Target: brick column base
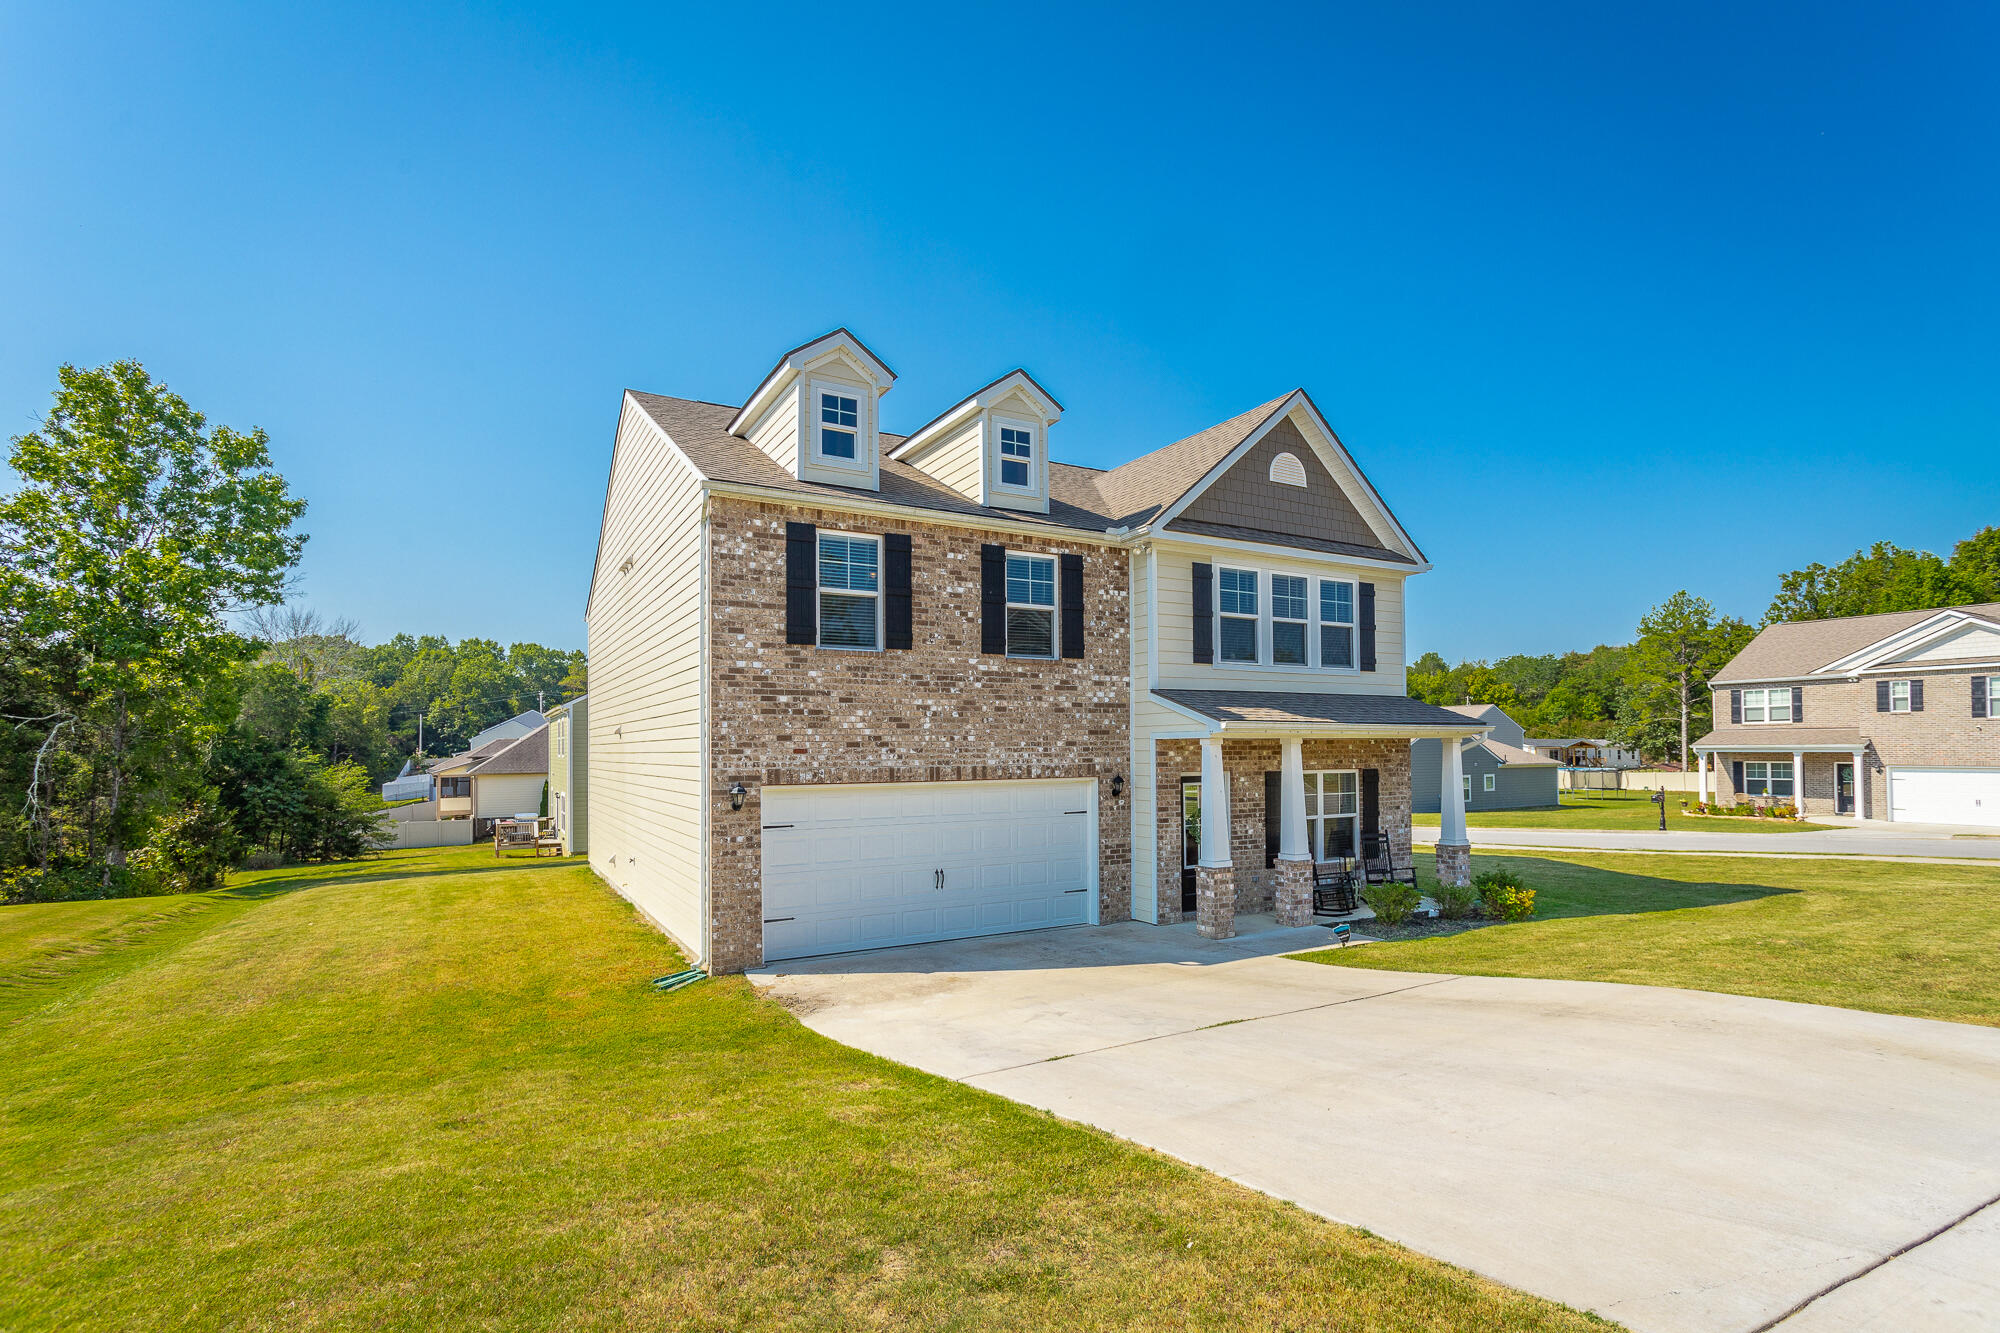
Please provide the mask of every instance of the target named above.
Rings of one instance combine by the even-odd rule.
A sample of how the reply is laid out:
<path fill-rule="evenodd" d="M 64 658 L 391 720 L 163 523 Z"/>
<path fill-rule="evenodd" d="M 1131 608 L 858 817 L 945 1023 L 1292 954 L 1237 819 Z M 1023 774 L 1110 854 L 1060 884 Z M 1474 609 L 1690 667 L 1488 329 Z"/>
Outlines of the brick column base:
<path fill-rule="evenodd" d="M 1470 882 L 1470 862 L 1471 850 L 1469 845 L 1437 844 L 1435 848 L 1435 862 L 1437 878 L 1441 884 L 1465 888 Z"/>
<path fill-rule="evenodd" d="M 1312 861 L 1306 860 L 1291 860 L 1280 858 L 1276 864 L 1275 913 L 1279 927 L 1303 927 L 1311 924 L 1313 919 L 1312 907 L 1314 882 Z"/>
<path fill-rule="evenodd" d="M 1233 868 L 1200 866 L 1197 870 L 1197 931 L 1201 936 L 1212 939 L 1226 939 L 1234 936 L 1235 888 Z"/>

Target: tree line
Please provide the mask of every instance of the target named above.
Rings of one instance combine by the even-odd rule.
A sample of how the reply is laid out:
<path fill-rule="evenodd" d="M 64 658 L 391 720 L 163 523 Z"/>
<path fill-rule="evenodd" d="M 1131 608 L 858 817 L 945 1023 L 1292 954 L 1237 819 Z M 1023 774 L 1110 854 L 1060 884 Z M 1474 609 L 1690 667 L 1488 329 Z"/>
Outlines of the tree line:
<path fill-rule="evenodd" d="M 420 726 L 429 752 L 446 753 L 495 720 L 582 692 L 583 654 L 529 645 L 402 635 L 374 647 L 355 641 L 352 626 L 285 603 L 307 536 L 296 528 L 307 507 L 272 466 L 266 433 L 214 426 L 135 361 L 93 368 L 61 367 L 51 409 L 34 430 L 12 439 L 10 461 L 21 486 L 0 499 L 0 818 L 0 902 L 209 889 L 235 864 L 353 857 L 373 845 L 384 808 L 375 787 L 416 752 Z"/>
<path fill-rule="evenodd" d="M 1646 614 L 1628 645 L 1601 645 L 1589 651 L 1465 661 L 1453 666 L 1431 651 L 1410 664 L 1408 694 L 1439 705 L 1498 704 L 1533 736 L 1601 736 L 1656 761 L 1688 762 L 1691 743 L 1713 727 L 1709 680 L 1754 637 L 1756 630 L 1740 618 L 1721 615 L 1708 600 L 1683 589 Z M 1881 541 L 1832 566 L 1814 563 L 1783 575 L 1761 625 L 2000 601 L 2000 526 L 1989 526 L 1956 543 L 1950 558 Z"/>

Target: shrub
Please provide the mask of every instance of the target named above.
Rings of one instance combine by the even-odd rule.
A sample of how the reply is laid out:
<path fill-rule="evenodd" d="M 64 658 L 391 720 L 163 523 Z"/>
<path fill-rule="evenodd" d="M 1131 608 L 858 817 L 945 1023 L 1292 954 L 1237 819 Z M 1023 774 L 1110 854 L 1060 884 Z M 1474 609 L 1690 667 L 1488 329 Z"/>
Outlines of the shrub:
<path fill-rule="evenodd" d="M 253 849 L 243 857 L 241 869 L 257 871 L 274 869 L 283 864 L 283 858 L 275 851 L 269 848 L 260 847 Z"/>
<path fill-rule="evenodd" d="M 1520 921 L 1533 916 L 1536 895 L 1534 890 L 1523 883 L 1518 876 L 1509 870 L 1496 868 L 1483 873 L 1474 880 L 1483 908 L 1491 915 L 1503 921 Z"/>
<path fill-rule="evenodd" d="M 1367 886 L 1364 895 L 1367 904 L 1374 912 L 1377 919 L 1389 926 L 1401 924 L 1408 919 L 1418 906 L 1421 896 L 1417 889 L 1407 883 L 1392 882 Z"/>
<path fill-rule="evenodd" d="M 1439 881 L 1432 895 L 1442 918 L 1450 920 L 1461 919 L 1472 916 L 1479 903 L 1478 890 L 1470 885 L 1456 886 Z"/>
<path fill-rule="evenodd" d="M 167 814 L 156 823 L 145 847 L 132 857 L 134 869 L 152 892 L 191 893 L 218 889 L 240 846 L 227 815 L 221 812 L 211 800 L 193 802 Z"/>
<path fill-rule="evenodd" d="M 1797 818 L 1798 812 L 1793 804 L 1777 804 L 1770 807 L 1768 812 L 1772 818 L 1793 819 Z"/>
<path fill-rule="evenodd" d="M 70 865 L 43 869 L 32 867 L 0 868 L 0 903 L 13 904 L 62 902 L 130 896 L 135 892 L 130 869 L 113 869 L 107 886 L 104 868 Z"/>

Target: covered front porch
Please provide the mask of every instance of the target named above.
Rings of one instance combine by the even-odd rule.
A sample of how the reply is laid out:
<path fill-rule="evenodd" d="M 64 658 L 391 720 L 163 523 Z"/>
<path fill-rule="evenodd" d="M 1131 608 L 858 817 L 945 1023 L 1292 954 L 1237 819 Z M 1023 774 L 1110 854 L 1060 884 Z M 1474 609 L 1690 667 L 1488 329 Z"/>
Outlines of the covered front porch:
<path fill-rule="evenodd" d="M 1460 741 L 1490 728 L 1462 715 L 1400 696 L 1229 691 L 1158 690 L 1153 694 L 1190 724 L 1153 737 L 1156 782 L 1157 920 L 1161 925 L 1193 920 L 1203 937 L 1226 940 L 1239 933 L 1238 918 L 1268 915 L 1284 928 L 1313 924 L 1315 867 L 1355 863 L 1365 856 L 1408 867 L 1411 853 L 1411 741 L 1425 736 L 1441 739 L 1440 784 L 1444 797 L 1437 851 L 1440 873 L 1462 883 L 1469 875 Z"/>
<path fill-rule="evenodd" d="M 1856 729 L 1779 727 L 1768 729 L 1737 727 L 1716 729 L 1693 744 L 1698 766 L 1698 789 L 1701 802 L 1792 804 L 1800 815 L 1869 817 L 1870 741 Z"/>

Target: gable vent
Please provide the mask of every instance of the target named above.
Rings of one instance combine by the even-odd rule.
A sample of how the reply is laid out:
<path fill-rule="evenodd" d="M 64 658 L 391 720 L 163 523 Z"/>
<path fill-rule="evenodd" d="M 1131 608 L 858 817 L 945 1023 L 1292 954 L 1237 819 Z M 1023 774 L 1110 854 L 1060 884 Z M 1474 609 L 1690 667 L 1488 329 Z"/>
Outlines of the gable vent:
<path fill-rule="evenodd" d="M 1272 460 L 1269 471 L 1269 479 L 1275 483 L 1302 488 L 1306 488 L 1308 484 L 1307 474 L 1300 460 L 1291 452 L 1280 452 Z"/>

